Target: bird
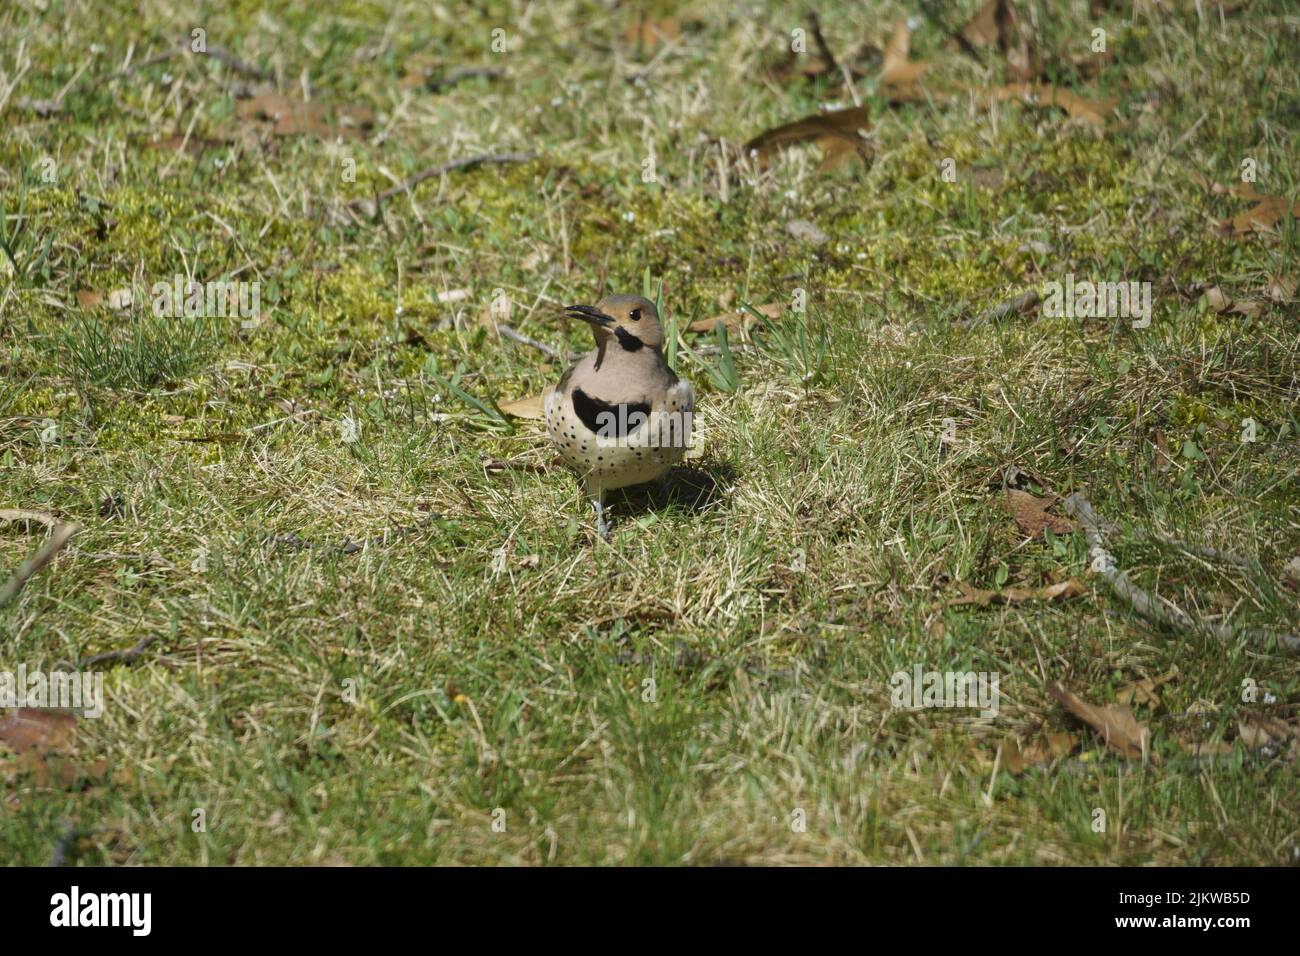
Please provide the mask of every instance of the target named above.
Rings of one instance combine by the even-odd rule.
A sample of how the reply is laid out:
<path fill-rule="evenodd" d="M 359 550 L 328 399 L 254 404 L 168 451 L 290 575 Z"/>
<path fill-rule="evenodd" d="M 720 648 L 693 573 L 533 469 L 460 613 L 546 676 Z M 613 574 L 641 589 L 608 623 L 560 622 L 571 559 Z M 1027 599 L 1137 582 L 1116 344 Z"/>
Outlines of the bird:
<path fill-rule="evenodd" d="M 595 305 L 569 305 L 564 312 L 590 325 L 596 346 L 565 371 L 556 385 L 546 390 L 543 401 L 547 431 L 565 462 L 578 472 L 596 514 L 597 532 L 603 539 L 610 532 L 604 506 L 606 491 L 654 481 L 663 482 L 672 466 L 681 460 L 690 441 L 690 425 L 694 410 L 694 393 L 690 381 L 678 377 L 663 358 L 663 329 L 655 303 L 644 297 L 624 294 L 605 297 Z"/>

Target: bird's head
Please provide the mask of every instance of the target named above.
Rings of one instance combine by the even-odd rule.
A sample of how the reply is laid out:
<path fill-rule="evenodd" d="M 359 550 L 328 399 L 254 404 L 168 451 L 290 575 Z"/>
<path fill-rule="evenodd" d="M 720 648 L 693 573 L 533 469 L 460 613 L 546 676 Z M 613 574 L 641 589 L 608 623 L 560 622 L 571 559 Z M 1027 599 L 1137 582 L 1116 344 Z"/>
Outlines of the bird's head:
<path fill-rule="evenodd" d="M 643 348 L 658 350 L 664 341 L 659 315 L 653 302 L 643 297 L 630 295 L 613 295 L 600 300 L 595 306 L 575 305 L 565 308 L 568 315 L 586 322 L 591 326 L 598 346 L 614 345 L 630 352 L 638 351 Z"/>

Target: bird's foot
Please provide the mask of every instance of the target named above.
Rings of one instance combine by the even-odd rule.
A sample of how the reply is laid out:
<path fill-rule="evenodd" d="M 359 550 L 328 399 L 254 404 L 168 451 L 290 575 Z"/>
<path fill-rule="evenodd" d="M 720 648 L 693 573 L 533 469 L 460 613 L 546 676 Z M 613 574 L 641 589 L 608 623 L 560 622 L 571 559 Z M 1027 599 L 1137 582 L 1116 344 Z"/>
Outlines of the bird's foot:
<path fill-rule="evenodd" d="M 598 535 L 603 539 L 608 539 L 610 530 L 610 525 L 605 516 L 604 499 L 604 490 L 596 492 L 589 492 L 589 497 L 596 513 L 596 526 Z"/>

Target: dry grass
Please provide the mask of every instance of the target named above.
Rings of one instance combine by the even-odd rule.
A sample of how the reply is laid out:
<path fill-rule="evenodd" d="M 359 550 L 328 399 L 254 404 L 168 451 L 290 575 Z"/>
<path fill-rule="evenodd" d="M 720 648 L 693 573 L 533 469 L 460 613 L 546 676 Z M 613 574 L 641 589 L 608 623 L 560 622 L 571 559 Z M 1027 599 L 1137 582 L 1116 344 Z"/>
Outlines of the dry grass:
<path fill-rule="evenodd" d="M 1114 555 L 1135 580 L 1206 619 L 1281 631 L 1298 616 L 1281 568 L 1299 549 L 1294 304 L 1267 300 L 1268 279 L 1296 273 L 1297 231 L 1223 241 L 1209 226 L 1245 208 L 1193 178 L 1232 182 L 1242 154 L 1259 160 L 1261 192 L 1294 197 L 1297 21 L 1280 0 L 1223 20 L 1155 10 L 1103 13 L 1118 63 L 1079 88 L 1122 103 L 1101 134 L 1051 111 L 959 101 L 886 106 L 869 78 L 857 92 L 873 108 L 875 164 L 821 175 L 809 154 L 717 172 L 741 141 L 846 94 L 771 82 L 760 70 L 798 24 L 775 5 L 705 12 L 671 44 L 640 53 L 623 39 L 627 11 L 567 2 L 471 13 L 423 4 L 359 5 L 325 18 L 307 4 L 243 5 L 208 16 L 207 37 L 295 94 L 374 110 L 374 135 L 341 143 L 273 135 L 236 115 L 241 74 L 187 55 L 110 78 L 193 28 L 189 15 L 149 2 L 138 17 L 95 14 L 78 2 L 0 13 L 0 109 L 6 110 L 0 188 L 15 254 L 0 300 L 0 506 L 45 510 L 84 528 L 0 615 L 0 668 L 43 668 L 159 637 L 140 659 L 108 670 L 105 717 L 81 722 L 77 760 L 108 759 L 102 775 L 64 787 L 1 764 L 0 857 L 42 864 L 69 823 L 86 832 L 71 849 L 82 863 L 1273 863 L 1295 860 L 1296 762 L 1238 740 L 1241 720 L 1265 712 L 1295 724 L 1298 669 L 1283 653 L 1150 628 L 1091 575 L 1081 534 L 1027 540 L 1001 506 L 1002 482 L 1013 464 L 1044 494 L 1082 490 L 1111 521 Z M 679 323 L 808 291 L 809 313 L 777 320 L 827 351 L 815 383 L 794 345 L 759 329 L 735 356 L 740 388 L 726 392 L 685 349 L 676 361 L 701 392 L 705 453 L 668 490 L 616 498 L 613 540 L 595 541 L 580 493 L 533 422 L 508 423 L 456 396 L 502 401 L 537 392 L 561 370 L 536 351 L 494 337 L 478 319 L 500 289 L 514 300 L 513 325 L 550 346 L 586 347 L 547 305 L 642 289 L 647 269 Z M 187 274 L 261 281 L 264 321 L 246 329 L 235 319 L 162 379 L 93 376 L 75 292 L 149 286 Z M 964 329 L 990 305 L 1069 273 L 1153 283 L 1153 326 L 1019 314 Z M 1139 705 L 1159 763 L 1115 757 L 1045 692 L 1054 680 L 1104 704 L 1126 683 L 1178 669 L 1155 705 Z M 889 676 L 914 667 L 1001 674 L 1001 712 L 893 709 Z M 1038 586 L 1073 576 L 1088 592 L 1070 603 L 946 607 L 958 584 Z M 912 39 L 934 89 L 967 89 L 995 82 L 926 23 Z M 526 148 L 536 161 L 456 171 L 389 200 L 374 222 L 352 206 L 444 160 Z M 1082 4 L 1027 3 L 1025 14 L 1048 49 L 1085 50 L 1092 22 Z M 865 21 L 855 6 L 818 11 L 832 45 L 883 44 L 902 7 L 887 3 Z M 1067 730 L 1080 746 L 1047 768 L 1009 774 L 999 745 Z M 501 67 L 435 93 L 402 79 L 439 64 Z M 942 158 L 1002 173 L 993 188 L 941 181 Z M 119 335 L 127 368 L 160 368 L 159 343 Z M 0 526 L 0 567 L 15 568 L 39 538 Z M 1208 309 L 1201 286 L 1264 304 L 1254 317 Z M 1185 553 L 1160 535 L 1249 557 L 1246 567 Z M 196 156 L 147 146 L 173 133 L 214 142 Z M 831 238 L 815 249 L 785 231 L 792 218 L 812 221 Z M 44 119 L 16 102 L 62 95 L 62 111 Z M 1189 755 L 1182 744 L 1231 744 L 1216 760 Z M 1246 677 L 1277 702 L 1243 703 Z M 640 178 L 652 143 L 660 184 Z M 1258 441 L 1240 442 L 1241 418 L 1258 421 Z M 507 53 L 489 52 L 493 28 L 506 29 Z M 44 156 L 56 160 L 57 182 L 39 180 Z"/>

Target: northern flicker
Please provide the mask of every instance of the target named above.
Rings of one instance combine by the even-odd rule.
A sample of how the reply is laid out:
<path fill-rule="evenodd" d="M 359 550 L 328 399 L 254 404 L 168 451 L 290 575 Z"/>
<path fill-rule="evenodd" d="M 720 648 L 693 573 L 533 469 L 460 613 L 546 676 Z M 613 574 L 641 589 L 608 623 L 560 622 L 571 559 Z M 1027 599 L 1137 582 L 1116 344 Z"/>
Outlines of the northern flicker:
<path fill-rule="evenodd" d="M 596 346 L 565 372 L 557 385 L 545 393 L 544 406 L 547 429 L 565 461 L 579 473 L 596 513 L 598 534 L 606 537 L 609 527 L 604 514 L 605 491 L 661 479 L 682 457 L 689 441 L 694 404 L 693 387 L 670 370 L 662 354 L 663 333 L 655 303 L 640 296 L 616 295 L 602 299 L 595 307 L 583 305 L 568 306 L 567 313 L 591 325 Z"/>

